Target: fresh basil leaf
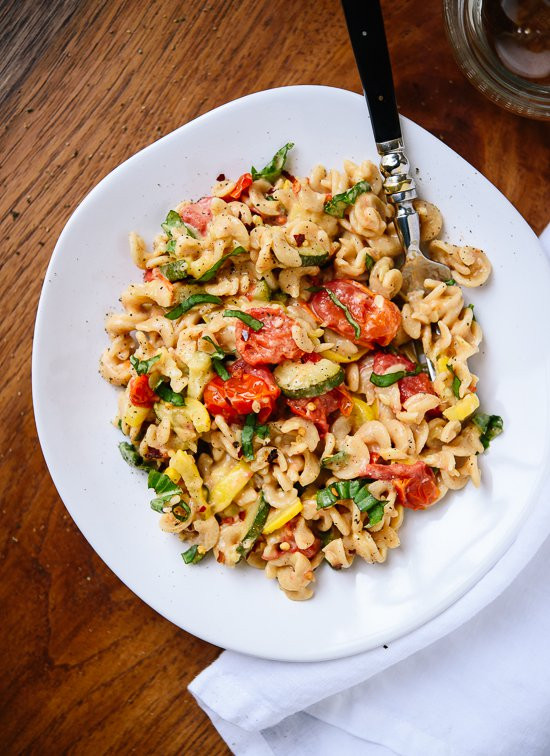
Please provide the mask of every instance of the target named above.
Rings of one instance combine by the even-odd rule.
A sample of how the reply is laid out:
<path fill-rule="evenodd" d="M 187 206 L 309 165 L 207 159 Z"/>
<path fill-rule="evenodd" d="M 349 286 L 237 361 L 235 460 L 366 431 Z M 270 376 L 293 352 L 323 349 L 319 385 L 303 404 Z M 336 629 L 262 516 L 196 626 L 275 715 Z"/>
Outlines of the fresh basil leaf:
<path fill-rule="evenodd" d="M 198 283 L 206 283 L 212 280 L 216 275 L 218 271 L 222 266 L 227 259 L 233 256 L 245 253 L 246 251 L 241 245 L 229 253 L 221 258 L 210 268 L 201 276 L 197 280 Z"/>
<path fill-rule="evenodd" d="M 361 194 L 371 191 L 371 185 L 365 180 L 359 182 L 345 192 L 336 195 L 330 200 L 324 204 L 324 212 L 338 218 L 343 218 L 345 210 L 348 206 L 353 205 Z"/>
<path fill-rule="evenodd" d="M 205 554 L 198 551 L 198 545 L 194 545 L 181 554 L 183 561 L 187 564 L 196 564 L 204 558 Z"/>
<path fill-rule="evenodd" d="M 452 386 L 452 390 L 454 395 L 458 400 L 460 397 L 460 393 L 461 381 L 456 374 L 453 368 L 449 363 L 447 365 L 448 370 L 452 373 L 453 377 Z"/>
<path fill-rule="evenodd" d="M 152 464 L 149 463 L 140 455 L 132 444 L 127 442 L 121 442 L 118 446 L 121 455 L 125 462 L 131 466 L 135 467 L 135 468 L 147 471 L 151 470 Z"/>
<path fill-rule="evenodd" d="M 384 502 L 379 502 L 370 509 L 368 513 L 369 519 L 367 527 L 370 527 L 376 525 L 383 519 L 384 515 Z"/>
<path fill-rule="evenodd" d="M 231 376 L 225 365 L 218 359 L 213 358 L 212 363 L 214 369 L 218 376 L 224 381 L 229 380 Z"/>
<path fill-rule="evenodd" d="M 277 151 L 270 162 L 260 171 L 256 170 L 253 166 L 251 172 L 253 180 L 264 179 L 273 184 L 279 177 L 284 168 L 288 152 L 294 147 L 294 143 L 287 143 Z"/>
<path fill-rule="evenodd" d="M 157 355 L 151 358 L 142 361 L 138 359 L 135 355 L 130 355 L 130 362 L 133 367 L 138 375 L 143 375 L 148 373 L 153 364 L 160 360 L 161 355 Z"/>
<path fill-rule="evenodd" d="M 263 328 L 264 324 L 260 321 L 246 313 L 238 310 L 227 310 L 223 313 L 223 317 L 234 317 L 240 319 L 243 323 L 256 332 L 257 332 Z"/>
<path fill-rule="evenodd" d="M 244 458 L 248 461 L 254 460 L 253 439 L 256 423 L 256 416 L 253 412 L 247 415 L 241 435 L 241 440 Z"/>
<path fill-rule="evenodd" d="M 162 513 L 164 509 L 170 501 L 173 496 L 177 495 L 181 497 L 183 493 L 181 487 L 176 484 L 165 474 L 154 470 L 150 470 L 148 478 L 148 487 L 154 489 L 158 496 L 151 500 L 150 505 L 153 510 Z M 190 515 L 190 509 L 186 503 L 181 500 L 178 504 L 184 511 L 188 509 L 188 515 Z"/>
<path fill-rule="evenodd" d="M 444 282 L 447 286 L 452 286 L 456 285 L 456 282 L 452 277 Z"/>
<path fill-rule="evenodd" d="M 375 265 L 375 261 L 370 254 L 366 253 L 365 258 L 365 267 L 367 272 L 370 272 L 374 266 Z"/>
<path fill-rule="evenodd" d="M 370 382 L 379 387 L 387 387 L 395 383 L 403 378 L 418 375 L 422 370 L 421 365 L 417 365 L 414 371 L 407 371 L 403 370 L 381 375 L 373 372 L 370 377 Z"/>
<path fill-rule="evenodd" d="M 175 406 L 185 406 L 185 400 L 182 394 L 173 391 L 167 383 L 162 380 L 155 386 L 155 392 L 162 400 Z"/>
<path fill-rule="evenodd" d="M 327 508 L 332 506 L 335 504 L 339 497 L 332 492 L 329 488 L 325 488 L 318 491 L 316 495 L 317 509 Z"/>
<path fill-rule="evenodd" d="M 361 331 L 360 325 L 356 321 L 351 314 L 347 306 L 343 304 L 335 294 L 328 288 L 324 287 L 325 292 L 326 292 L 333 303 L 344 312 L 346 319 L 353 329 L 356 338 L 359 338 Z"/>
<path fill-rule="evenodd" d="M 161 265 L 159 269 L 163 276 L 171 282 L 179 281 L 185 279 L 187 276 L 187 264 L 186 260 L 176 260 L 176 261 Z M 167 251 L 174 251 L 174 249 L 169 250 L 167 245 Z"/>
<path fill-rule="evenodd" d="M 474 306 L 471 302 L 467 307 L 471 309 L 472 311 L 472 318 L 475 323 L 476 321 L 475 313 L 474 309 Z"/>
<path fill-rule="evenodd" d="M 187 234 L 196 239 L 196 236 L 190 228 L 183 221 L 178 212 L 170 209 L 165 220 L 161 225 L 162 228 L 169 237 L 169 240 L 173 239 L 172 234 L 173 229 L 178 228 L 185 228 Z"/>
<path fill-rule="evenodd" d="M 351 479 L 353 480 L 337 481 L 326 488 L 318 491 L 316 496 L 317 502 L 317 509 L 332 507 L 339 500 L 352 499 L 361 512 L 369 512 L 369 525 L 376 524 L 380 519 L 373 520 L 371 513 L 375 511 L 377 517 L 380 506 L 382 509 L 382 516 L 385 502 L 377 499 L 374 496 L 368 489 L 368 482 L 364 479 Z"/>
<path fill-rule="evenodd" d="M 334 488 L 337 492 L 339 496 L 339 498 L 344 499 L 350 499 L 350 480 L 345 480 L 343 481 L 339 481 L 331 485 L 330 488 Z"/>
<path fill-rule="evenodd" d="M 320 533 L 321 549 L 324 549 L 331 541 L 336 540 L 334 539 L 338 537 L 334 532 L 332 527 L 327 531 Z"/>
<path fill-rule="evenodd" d="M 165 317 L 171 320 L 176 320 L 195 306 L 204 303 L 221 304 L 222 300 L 220 297 L 203 293 L 196 293 L 183 301 L 172 310 L 165 314 Z"/>
<path fill-rule="evenodd" d="M 264 440 L 268 437 L 269 433 L 269 427 L 266 423 L 262 425 L 257 425 L 255 429 L 256 434 L 260 439 Z"/>
<path fill-rule="evenodd" d="M 171 507 L 171 513 L 178 521 L 183 522 L 187 520 L 191 514 L 191 510 L 188 504 L 182 500 Z M 179 509 L 183 510 L 183 514 L 179 513 L 178 510 Z"/>
<path fill-rule="evenodd" d="M 340 451 L 330 456 L 324 457 L 321 461 L 321 466 L 330 468 L 332 466 L 338 466 L 344 464 L 348 461 L 349 457 L 348 453 L 344 451 Z"/>
<path fill-rule="evenodd" d="M 472 418 L 474 423 L 479 429 L 481 431 L 480 440 L 485 450 L 489 447 L 491 441 L 503 432 L 503 421 L 502 417 L 495 415 L 489 415 L 482 413 L 478 413 Z"/>
<path fill-rule="evenodd" d="M 214 341 L 210 336 L 203 336 L 202 339 L 205 340 L 213 346 L 216 352 L 212 355 L 210 355 L 212 359 L 225 359 L 226 355 L 222 348 L 217 344 Z"/>
<path fill-rule="evenodd" d="M 362 488 L 360 493 L 354 500 L 358 508 L 363 512 L 369 511 L 373 507 L 380 503 L 368 489 L 366 485 L 364 488 Z"/>

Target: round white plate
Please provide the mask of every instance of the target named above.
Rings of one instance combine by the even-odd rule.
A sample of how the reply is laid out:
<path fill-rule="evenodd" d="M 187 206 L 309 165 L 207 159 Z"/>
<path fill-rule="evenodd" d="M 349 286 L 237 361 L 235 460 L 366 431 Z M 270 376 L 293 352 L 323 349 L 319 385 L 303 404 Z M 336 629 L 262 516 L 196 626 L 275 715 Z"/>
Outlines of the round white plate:
<path fill-rule="evenodd" d="M 200 117 L 138 153 L 102 180 L 76 210 L 59 238 L 46 276 L 37 315 L 33 361 L 33 391 L 37 427 L 45 458 L 59 494 L 83 534 L 106 563 L 139 597 L 178 626 L 219 646 L 271 659 L 308 661 L 341 657 L 386 643 L 432 619 L 472 587 L 502 557 L 527 515 L 548 457 L 548 351 L 538 334 L 550 321 L 550 271 L 534 233 L 507 200 L 488 181 L 449 148 L 415 124 L 403 118 L 404 137 L 421 196 L 439 205 L 445 219 L 445 238 L 486 250 L 495 268 L 488 286 L 466 292 L 467 301 L 473 302 L 485 336 L 481 353 L 471 362 L 480 379 L 482 409 L 504 416 L 505 430 L 481 461 L 483 483 L 478 491 L 471 485 L 425 512 L 407 512 L 399 549 L 390 552 L 384 565 L 369 565 L 357 560 L 351 569 L 337 572 L 326 565 L 318 570 L 316 594 L 310 602 L 293 603 L 261 572 L 244 566 L 229 570 L 210 558 L 195 567 L 180 560 L 181 542 L 157 527 L 158 514 L 150 510 L 145 475 L 126 466 L 116 447 L 122 436 L 110 423 L 116 409 L 116 391 L 98 376 L 98 357 L 108 341 L 103 329 L 104 315 L 117 306 L 121 291 L 140 275 L 130 261 L 127 234 L 136 229 L 150 244 L 168 210 L 181 200 L 206 195 L 219 172 L 236 177 L 254 165 L 263 165 L 287 140 L 296 142 L 288 169 L 302 176 L 317 162 L 340 168 L 343 158 L 378 160 L 366 107 L 360 95 L 326 87 L 306 86 L 277 89 L 250 95 Z"/>

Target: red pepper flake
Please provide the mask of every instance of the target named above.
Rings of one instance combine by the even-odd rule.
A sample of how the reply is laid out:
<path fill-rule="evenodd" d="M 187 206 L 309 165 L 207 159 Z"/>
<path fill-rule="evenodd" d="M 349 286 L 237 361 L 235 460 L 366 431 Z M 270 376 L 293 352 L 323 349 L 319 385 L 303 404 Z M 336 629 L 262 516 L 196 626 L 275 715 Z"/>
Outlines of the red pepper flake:
<path fill-rule="evenodd" d="M 333 197 L 334 196 L 330 193 L 327 193 L 325 196 L 325 203 L 331 201 Z"/>
<path fill-rule="evenodd" d="M 294 237 L 297 247 L 301 247 L 305 240 L 305 235 L 303 234 L 295 234 Z"/>
<path fill-rule="evenodd" d="M 286 170 L 282 170 L 282 176 L 292 182 L 294 182 L 296 181 L 296 177 L 287 171 Z"/>
<path fill-rule="evenodd" d="M 199 508 L 199 512 L 203 512 L 206 511 L 206 507 L 204 505 Z"/>
<path fill-rule="evenodd" d="M 217 177 L 216 181 L 224 181 L 226 178 L 224 173 L 220 173 Z"/>
<path fill-rule="evenodd" d="M 217 561 L 222 564 L 225 563 L 225 557 L 223 553 L 221 552 L 219 552 L 217 557 Z"/>
<path fill-rule="evenodd" d="M 245 519 L 246 515 L 246 513 L 243 509 L 243 511 L 240 511 L 238 516 L 241 521 Z"/>
<path fill-rule="evenodd" d="M 283 215 L 280 215 L 275 218 L 275 223 L 278 225 L 284 225 L 287 221 L 287 216 Z"/>

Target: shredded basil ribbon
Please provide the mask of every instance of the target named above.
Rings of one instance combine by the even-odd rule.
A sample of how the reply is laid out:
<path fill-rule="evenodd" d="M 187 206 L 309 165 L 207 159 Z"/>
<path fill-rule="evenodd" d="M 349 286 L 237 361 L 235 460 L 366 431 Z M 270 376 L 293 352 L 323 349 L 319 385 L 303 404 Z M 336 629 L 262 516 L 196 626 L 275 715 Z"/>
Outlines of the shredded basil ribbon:
<path fill-rule="evenodd" d="M 251 169 L 251 173 L 253 180 L 264 179 L 273 184 L 281 174 L 281 173 L 284 168 L 288 152 L 294 147 L 294 143 L 287 143 L 277 151 L 270 162 L 260 171 L 256 170 L 253 166 Z"/>
<path fill-rule="evenodd" d="M 227 310 L 223 313 L 223 317 L 234 317 L 240 319 L 244 323 L 250 328 L 256 332 L 260 331 L 264 326 L 263 322 L 260 321 L 246 313 L 238 310 Z"/>
<path fill-rule="evenodd" d="M 381 375 L 373 372 L 370 377 L 370 382 L 379 387 L 387 387 L 395 383 L 405 377 L 415 376 L 422 372 L 422 367 L 418 364 L 414 371 L 407 371 L 403 370 Z"/>
<path fill-rule="evenodd" d="M 345 499 L 352 499 L 361 512 L 369 512 L 369 526 L 379 523 L 383 517 L 385 501 L 376 499 L 368 489 L 368 483 L 360 479 L 352 479 L 354 480 L 338 481 L 325 488 L 317 492 L 317 509 L 327 508 L 333 506 L 338 500 Z"/>
<path fill-rule="evenodd" d="M 222 298 L 210 294 L 196 293 L 183 301 L 172 310 L 165 314 L 165 317 L 171 320 L 176 320 L 195 306 L 203 303 L 222 304 Z"/>
<path fill-rule="evenodd" d="M 353 205 L 361 194 L 371 191 L 371 185 L 366 181 L 360 181 L 347 191 L 336 195 L 330 200 L 324 204 L 324 212 L 338 218 L 343 218 L 346 207 Z"/>
<path fill-rule="evenodd" d="M 148 476 L 148 487 L 154 489 L 158 496 L 150 501 L 151 508 L 157 512 L 162 513 L 172 497 L 176 495 L 182 497 L 183 493 L 181 487 L 176 484 L 165 474 L 151 469 Z M 180 498 L 179 502 L 171 506 L 172 514 L 180 521 L 184 521 L 190 516 L 191 512 L 189 505 Z M 185 513 L 185 517 L 175 512 L 179 507 Z"/>
<path fill-rule="evenodd" d="M 162 275 L 171 282 L 179 281 L 185 279 L 187 276 L 187 262 L 184 260 L 176 260 L 176 261 L 159 266 L 159 269 Z"/>
<path fill-rule="evenodd" d="M 196 564 L 204 558 L 205 554 L 198 551 L 198 545 L 194 545 L 181 554 L 183 561 L 187 564 Z"/>
<path fill-rule="evenodd" d="M 195 234 L 183 221 L 178 212 L 170 209 L 165 220 L 161 225 L 162 228 L 169 237 L 166 247 L 166 250 L 172 254 L 175 250 L 175 245 L 176 241 L 173 236 L 172 231 L 175 228 L 185 228 L 187 234 L 193 238 L 197 238 Z"/>
<path fill-rule="evenodd" d="M 460 397 L 460 393 L 461 381 L 456 374 L 453 368 L 450 364 L 447 364 L 447 368 L 453 376 L 452 389 L 454 395 L 458 400 Z"/>
<path fill-rule="evenodd" d="M 247 415 L 241 436 L 243 455 L 248 462 L 254 459 L 253 440 L 254 434 L 258 435 L 261 439 L 265 439 L 269 432 L 269 427 L 266 425 L 257 425 L 257 414 L 251 413 Z"/>
<path fill-rule="evenodd" d="M 164 401 L 172 404 L 175 406 L 185 406 L 185 399 L 181 393 L 174 392 L 165 381 L 161 379 L 154 389 L 156 394 Z"/>
<path fill-rule="evenodd" d="M 215 350 L 214 354 L 209 355 L 211 358 L 214 369 L 220 378 L 225 381 L 230 378 L 230 374 L 222 361 L 226 358 L 226 354 L 213 340 L 210 336 L 203 336 L 202 339 L 208 341 L 213 346 Z"/>
<path fill-rule="evenodd" d="M 138 469 L 148 471 L 152 468 L 152 464 L 147 462 L 137 451 L 133 445 L 127 442 L 121 442 L 118 446 L 121 455 L 126 463 Z"/>
<path fill-rule="evenodd" d="M 370 254 L 366 253 L 365 258 L 365 263 L 366 271 L 369 272 L 371 271 L 375 264 L 375 260 L 374 259 Z"/>
<path fill-rule="evenodd" d="M 456 282 L 452 277 L 444 282 L 447 286 L 452 286 L 456 285 Z"/>
<path fill-rule="evenodd" d="M 321 459 L 321 467 L 329 467 L 333 465 L 337 466 L 341 464 L 345 464 L 349 459 L 349 455 L 346 451 L 341 451 L 329 456 L 325 457 Z"/>
<path fill-rule="evenodd" d="M 345 315 L 346 319 L 352 327 L 356 338 L 359 338 L 361 331 L 360 325 L 357 322 L 352 316 L 349 310 L 338 298 L 331 290 L 325 287 L 324 289 L 333 303 L 338 307 L 343 310 Z"/>
<path fill-rule="evenodd" d="M 481 431 L 480 440 L 484 448 L 487 449 L 494 438 L 503 432 L 503 421 L 502 417 L 495 415 L 489 415 L 482 413 L 478 413 L 472 418 L 474 423 L 479 429 Z"/>
<path fill-rule="evenodd" d="M 238 246 L 232 251 L 218 260 L 218 261 L 201 276 L 197 280 L 198 283 L 206 283 L 212 280 L 215 276 L 218 271 L 222 266 L 227 259 L 233 256 L 245 253 L 246 251 L 242 246 Z"/>
<path fill-rule="evenodd" d="M 160 360 L 161 355 L 157 355 L 147 360 L 140 361 L 135 355 L 130 355 L 130 362 L 136 371 L 137 375 L 143 375 L 148 373 L 153 364 Z"/>

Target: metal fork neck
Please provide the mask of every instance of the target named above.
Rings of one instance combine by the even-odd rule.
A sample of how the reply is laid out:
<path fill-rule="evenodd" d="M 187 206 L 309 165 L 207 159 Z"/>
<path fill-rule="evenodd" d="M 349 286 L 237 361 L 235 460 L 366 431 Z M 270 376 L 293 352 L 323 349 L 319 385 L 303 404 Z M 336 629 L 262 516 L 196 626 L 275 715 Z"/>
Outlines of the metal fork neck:
<path fill-rule="evenodd" d="M 388 141 L 377 143 L 378 152 L 381 157 L 380 169 L 384 180 L 383 184 L 388 200 L 396 207 L 396 213 L 394 221 L 399 238 L 405 250 L 414 249 L 419 249 L 420 235 L 419 217 L 413 205 L 413 200 L 417 197 L 416 186 L 410 172 L 410 165 L 404 151 L 404 145 L 402 137 Z"/>

